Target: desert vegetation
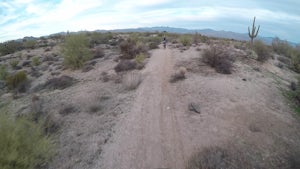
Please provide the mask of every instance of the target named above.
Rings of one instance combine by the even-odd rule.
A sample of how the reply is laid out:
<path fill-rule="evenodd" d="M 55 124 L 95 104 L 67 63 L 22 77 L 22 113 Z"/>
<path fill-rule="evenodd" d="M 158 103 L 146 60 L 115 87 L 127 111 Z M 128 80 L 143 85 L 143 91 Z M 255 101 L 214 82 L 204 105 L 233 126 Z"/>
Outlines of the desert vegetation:
<path fill-rule="evenodd" d="M 205 50 L 202 57 L 202 61 L 207 64 L 214 68 L 217 72 L 225 74 L 231 74 L 232 71 L 234 58 L 231 57 L 226 49 L 222 48 L 222 46 L 210 46 L 209 48 Z"/>
<path fill-rule="evenodd" d="M 19 117 L 15 119 L 11 118 L 8 113 L 1 112 L 0 115 L 0 150 L 0 168 L 7 169 L 23 169 L 42 168 L 46 167 L 49 163 L 54 154 L 54 146 L 52 138 L 46 135 L 45 134 L 41 123 L 36 123 L 31 121 L 24 117 Z"/>
<path fill-rule="evenodd" d="M 88 32 L 84 31 L 79 33 L 56 34 L 48 37 L 34 38 L 28 38 L 21 40 L 5 42 L 0 44 L 1 63 L 0 70 L 0 111 L 5 112 L 6 108 L 11 114 L 2 112 L 0 120 L 0 135 L 6 137 L 0 137 L 0 168 L 66 168 L 93 168 L 96 162 L 103 154 L 103 146 L 110 141 L 112 130 L 120 114 L 127 113 L 131 108 L 136 98 L 136 89 L 142 97 L 155 96 L 155 92 L 164 92 L 161 104 L 163 113 L 180 111 L 187 113 L 185 117 L 189 122 L 187 129 L 192 133 L 198 130 L 201 115 L 201 124 L 200 129 L 209 133 L 218 132 L 220 125 L 229 118 L 234 120 L 228 125 L 231 130 L 225 132 L 245 133 L 261 140 L 265 137 L 286 144 L 291 143 L 280 138 L 284 137 L 296 140 L 297 136 L 288 136 L 283 132 L 291 130 L 281 120 L 264 112 L 257 116 L 253 122 L 248 122 L 249 117 L 242 114 L 253 109 L 265 111 L 272 105 L 272 111 L 276 113 L 289 112 L 276 92 L 277 88 L 292 89 L 282 92 L 290 97 L 289 103 L 298 106 L 300 101 L 300 85 L 295 79 L 300 69 L 300 52 L 299 48 L 277 38 L 273 40 L 272 45 L 254 39 L 252 46 L 244 41 L 207 37 L 198 33 L 192 34 L 181 34 L 162 32 L 129 33 L 95 32 Z M 227 146 L 212 146 L 201 149 L 192 156 L 187 165 L 188 169 L 203 168 L 274 168 L 280 158 L 284 167 L 288 168 L 299 163 L 293 154 L 291 158 L 295 163 L 289 161 L 289 156 L 281 156 L 280 152 L 267 147 L 264 155 L 270 152 L 273 157 L 261 162 L 263 152 L 258 148 L 256 153 L 251 151 L 255 146 L 246 149 Z M 139 102 L 137 107 L 150 107 L 154 109 L 158 107 L 147 98 L 147 103 Z M 206 122 L 215 118 L 218 123 L 215 128 L 205 128 Z M 271 122 L 264 126 L 258 121 L 265 118 L 260 115 L 266 113 Z M 168 41 L 168 50 L 162 50 L 160 44 L 165 35 Z M 260 108 L 254 108 L 243 102 L 244 97 Z M 270 92 L 260 96 L 262 90 Z M 278 136 L 275 130 L 283 131 Z M 234 105 L 245 105 L 244 109 Z M 162 121 L 170 122 L 168 117 Z M 279 122 L 281 128 L 275 128 Z M 258 105 L 255 99 L 261 100 Z M 142 124 L 153 124 L 150 121 Z M 244 141 L 250 139 L 243 136 Z M 291 86 L 285 85 L 292 81 Z M 57 150 L 54 142 L 59 145 Z M 148 90 L 144 95 L 142 90 Z M 274 143 L 274 147 L 281 145 Z M 157 55 L 152 60 L 152 55 Z M 207 114 L 212 114 L 208 119 Z M 8 107 L 3 108 L 4 103 Z M 235 111 L 239 113 L 229 114 Z M 175 102 L 181 104 L 171 104 Z"/>
<path fill-rule="evenodd" d="M 77 69 L 83 67 L 84 63 L 89 60 L 90 60 L 92 56 L 91 52 L 88 47 L 89 46 L 89 42 L 88 39 L 85 34 L 73 34 L 75 35 L 70 35 L 66 37 L 65 42 L 63 45 L 62 52 L 64 56 L 64 64 L 72 69 Z"/>

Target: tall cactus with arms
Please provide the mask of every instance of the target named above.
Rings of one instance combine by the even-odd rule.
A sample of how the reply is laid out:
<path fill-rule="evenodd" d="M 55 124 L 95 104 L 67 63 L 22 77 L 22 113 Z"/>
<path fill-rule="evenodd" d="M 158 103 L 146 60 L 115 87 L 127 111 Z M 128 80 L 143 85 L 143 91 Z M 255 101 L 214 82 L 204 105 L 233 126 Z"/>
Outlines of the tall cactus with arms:
<path fill-rule="evenodd" d="M 253 42 L 254 38 L 256 38 L 258 34 L 259 28 L 260 30 L 260 25 L 259 25 L 257 30 L 256 31 L 255 21 L 256 17 L 254 17 L 254 19 L 252 27 L 252 31 L 250 33 L 250 27 L 248 27 L 248 34 L 251 39 L 251 49 L 253 46 Z"/>

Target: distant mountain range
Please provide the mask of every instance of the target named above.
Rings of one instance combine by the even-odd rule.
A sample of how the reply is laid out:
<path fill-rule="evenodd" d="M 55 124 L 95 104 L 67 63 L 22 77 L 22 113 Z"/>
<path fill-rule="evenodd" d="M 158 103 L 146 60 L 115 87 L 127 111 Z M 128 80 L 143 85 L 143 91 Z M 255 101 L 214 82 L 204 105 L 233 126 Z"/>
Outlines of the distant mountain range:
<path fill-rule="evenodd" d="M 196 32 L 209 37 L 214 37 L 230 39 L 245 41 L 249 40 L 248 34 L 246 33 L 239 33 L 228 31 L 218 31 L 211 29 L 188 29 L 182 28 L 166 27 L 160 26 L 162 27 L 152 27 L 132 28 L 124 29 L 104 30 L 95 30 L 95 32 L 161 32 L 165 31 L 171 33 L 178 33 L 183 34 L 188 33 L 192 33 L 192 34 Z M 257 39 L 261 40 L 267 44 L 271 44 L 274 38 L 275 37 L 264 37 L 258 36 Z M 54 34 L 51 35 L 55 35 L 59 34 L 63 35 L 68 34 L 65 32 L 62 32 Z M 294 46 L 298 44 L 296 43 L 287 41 Z"/>

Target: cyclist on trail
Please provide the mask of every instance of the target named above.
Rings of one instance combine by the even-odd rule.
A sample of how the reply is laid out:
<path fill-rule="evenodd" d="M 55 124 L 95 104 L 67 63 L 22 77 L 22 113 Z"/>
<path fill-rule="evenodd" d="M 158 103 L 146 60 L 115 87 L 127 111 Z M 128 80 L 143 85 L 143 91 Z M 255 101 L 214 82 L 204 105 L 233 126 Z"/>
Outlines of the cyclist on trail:
<path fill-rule="evenodd" d="M 163 45 L 165 49 L 166 47 L 167 40 L 165 36 L 163 38 Z"/>

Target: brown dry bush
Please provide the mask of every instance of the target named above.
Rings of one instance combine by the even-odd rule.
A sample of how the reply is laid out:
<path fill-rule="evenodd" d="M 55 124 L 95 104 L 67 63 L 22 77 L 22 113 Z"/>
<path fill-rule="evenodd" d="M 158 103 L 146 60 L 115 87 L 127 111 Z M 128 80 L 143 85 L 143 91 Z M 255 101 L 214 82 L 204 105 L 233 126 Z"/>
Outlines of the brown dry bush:
<path fill-rule="evenodd" d="M 135 61 L 127 60 L 121 60 L 116 66 L 115 68 L 114 68 L 116 72 L 126 71 L 135 69 L 137 67 L 137 63 Z"/>
<path fill-rule="evenodd" d="M 172 76 L 171 74 L 170 82 L 173 83 L 177 82 L 177 81 L 185 79 L 187 77 L 185 75 L 187 71 L 186 68 L 182 67 L 180 67 L 178 71 L 176 71 Z"/>
<path fill-rule="evenodd" d="M 146 54 L 148 50 L 148 47 L 143 43 L 133 39 L 134 38 L 128 38 L 127 40 L 123 41 L 120 45 L 121 54 L 120 59 L 131 59 L 135 58 L 135 56 L 141 53 L 145 53 Z"/>
<path fill-rule="evenodd" d="M 253 49 L 256 53 L 258 56 L 257 60 L 261 62 L 264 62 L 269 59 L 271 55 L 270 56 L 270 52 L 266 44 L 263 44 L 265 43 L 259 40 L 256 40 L 253 45 Z"/>
<path fill-rule="evenodd" d="M 186 169 L 249 169 L 255 168 L 259 167 L 252 164 L 251 165 L 249 158 L 245 156 L 246 155 L 242 153 L 236 149 L 228 149 L 217 146 L 215 147 L 209 147 L 205 148 L 201 151 L 198 153 L 194 154 L 190 160 L 188 162 Z"/>
<path fill-rule="evenodd" d="M 93 58 L 96 59 L 97 58 L 101 58 L 105 56 L 105 54 L 103 48 L 102 48 L 98 46 L 98 47 L 95 48 L 94 54 Z"/>
<path fill-rule="evenodd" d="M 51 89 L 56 90 L 54 89 L 59 89 L 61 90 L 71 86 L 77 82 L 74 78 L 64 75 L 56 78 L 49 79 L 46 83 L 45 83 L 41 85 L 39 85 L 36 87 L 35 87 L 34 91 L 37 91 L 45 89 Z"/>
<path fill-rule="evenodd" d="M 137 88 L 140 84 L 142 81 L 142 75 L 140 73 L 136 73 L 132 72 L 128 74 L 127 74 L 122 81 L 123 84 L 126 90 L 133 90 Z"/>
<path fill-rule="evenodd" d="M 231 74 L 231 73 L 233 66 L 233 59 L 226 50 L 227 49 L 224 49 L 220 46 L 210 46 L 208 49 L 204 50 L 203 56 L 202 59 L 204 63 L 206 63 L 212 67 L 219 73 L 226 74 Z"/>

